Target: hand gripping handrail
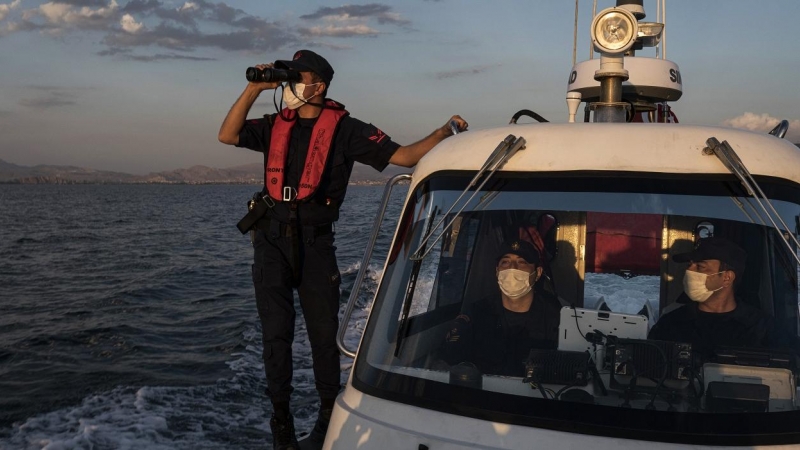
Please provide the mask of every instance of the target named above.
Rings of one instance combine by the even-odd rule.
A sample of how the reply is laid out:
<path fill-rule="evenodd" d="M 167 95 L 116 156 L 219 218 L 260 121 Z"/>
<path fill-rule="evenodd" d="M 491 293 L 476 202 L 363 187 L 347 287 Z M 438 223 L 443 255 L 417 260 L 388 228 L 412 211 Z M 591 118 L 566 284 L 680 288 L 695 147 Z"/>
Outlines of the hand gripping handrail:
<path fill-rule="evenodd" d="M 800 248 L 800 243 L 769 200 L 742 161 L 727 141 L 719 142 L 714 136 L 705 141 L 708 147 L 704 150 L 704 154 L 712 154 L 716 155 L 727 169 L 738 178 L 750 195 L 754 198 L 756 202 L 779 235 L 789 251 L 789 252 L 800 265 L 800 257 L 790 243 L 775 221 L 773 215 L 779 221 L 793 241 L 797 248 Z"/>
<path fill-rule="evenodd" d="M 441 232 L 433 242 L 425 250 L 426 246 L 434 231 L 442 224 L 468 191 L 476 184 L 482 175 L 488 171 L 486 176 L 460 208 L 456 214 L 457 215 L 461 213 L 499 168 L 519 150 L 525 148 L 526 140 L 522 137 L 517 138 L 513 135 L 508 135 L 498 146 L 492 153 L 467 186 L 440 219 L 430 230 L 431 230 L 424 238 L 417 249 L 409 259 L 415 261 L 424 259 L 446 232 L 452 224 L 452 222 L 443 228 Z"/>
<path fill-rule="evenodd" d="M 788 130 L 789 126 L 789 122 L 786 120 L 781 120 L 778 125 L 777 125 L 768 133 L 779 138 L 784 138 Z"/>
<path fill-rule="evenodd" d="M 356 350 L 352 350 L 346 347 L 344 339 L 347 329 L 358 295 L 364 277 L 381 227 L 390 196 L 394 187 L 398 182 L 406 180 L 411 180 L 412 176 L 409 174 L 400 174 L 391 178 L 386 184 L 381 202 L 374 222 L 370 239 L 368 240 L 364 255 L 347 303 L 337 334 L 337 345 L 340 351 L 346 356 L 354 359 L 356 355 Z"/>

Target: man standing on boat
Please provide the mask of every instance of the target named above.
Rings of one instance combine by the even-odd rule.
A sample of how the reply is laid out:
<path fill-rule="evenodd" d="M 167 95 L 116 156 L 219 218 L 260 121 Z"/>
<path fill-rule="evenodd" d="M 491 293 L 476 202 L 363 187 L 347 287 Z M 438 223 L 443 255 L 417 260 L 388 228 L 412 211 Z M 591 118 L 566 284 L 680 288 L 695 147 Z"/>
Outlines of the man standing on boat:
<path fill-rule="evenodd" d="M 321 445 L 325 435 L 335 399 L 340 389 L 340 364 L 336 338 L 338 322 L 340 276 L 335 255 L 333 224 L 338 218 L 354 162 L 360 162 L 381 171 L 390 163 L 411 168 L 434 146 L 452 134 L 451 121 L 461 130 L 466 130 L 468 124 L 458 116 L 453 116 L 448 123 L 414 144 L 402 147 L 376 127 L 349 116 L 343 105 L 326 97 L 334 72 L 327 60 L 312 51 L 300 50 L 289 60 L 256 66 L 260 70 L 275 68 L 299 72 L 303 80 L 283 84 L 283 99 L 287 107 L 278 113 L 254 120 L 246 120 L 247 115 L 261 91 L 276 89 L 281 82 L 250 82 L 229 112 L 219 131 L 219 142 L 265 153 L 265 186 L 253 209 L 263 215 L 254 219 L 254 261 L 252 272 L 258 311 L 262 326 L 263 354 L 269 396 L 273 406 L 273 414 L 270 421 L 275 449 L 299 448 L 290 411 L 290 398 L 292 391 L 292 346 L 295 324 L 293 289 L 297 290 L 311 345 L 316 388 L 321 400 L 319 415 L 309 439 Z"/>
<path fill-rule="evenodd" d="M 547 294 L 543 289 L 536 289 L 537 282 L 542 276 L 543 271 L 541 253 L 530 243 L 523 240 L 514 240 L 503 244 L 498 256 L 495 275 L 499 288 L 497 294 L 478 301 L 471 313 L 459 315 L 453 322 L 446 336 L 441 356 L 450 365 L 471 361 L 483 374 L 488 374 L 523 377 L 524 373 L 524 363 L 531 349 L 556 349 L 561 305 L 555 297 Z"/>

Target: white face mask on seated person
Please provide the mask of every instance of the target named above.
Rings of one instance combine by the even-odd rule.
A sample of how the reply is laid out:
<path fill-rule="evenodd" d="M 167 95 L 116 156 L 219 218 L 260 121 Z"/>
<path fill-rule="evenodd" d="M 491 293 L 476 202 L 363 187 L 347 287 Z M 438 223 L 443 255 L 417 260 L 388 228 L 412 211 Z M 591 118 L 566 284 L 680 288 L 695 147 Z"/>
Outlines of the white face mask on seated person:
<path fill-rule="evenodd" d="M 712 274 L 706 274 L 699 272 L 687 270 L 683 280 L 684 290 L 688 297 L 693 301 L 701 303 L 706 301 L 715 292 L 721 290 L 724 286 L 719 287 L 718 289 L 710 290 L 707 287 L 706 283 L 709 276 L 714 276 L 724 272 L 722 271 Z"/>
<path fill-rule="evenodd" d="M 291 83 L 284 87 L 283 92 L 283 100 L 289 110 L 294 110 L 300 107 L 316 96 L 315 94 L 308 98 L 304 98 L 303 94 L 307 86 L 313 86 L 321 83 L 316 83 L 306 85 L 303 83 Z"/>
<path fill-rule="evenodd" d="M 531 278 L 532 273 L 517 269 L 506 269 L 498 271 L 497 277 L 498 279 L 498 284 L 502 292 L 510 298 L 515 299 L 524 296 L 532 290 L 532 284 L 535 284 L 535 277 L 532 283 Z"/>

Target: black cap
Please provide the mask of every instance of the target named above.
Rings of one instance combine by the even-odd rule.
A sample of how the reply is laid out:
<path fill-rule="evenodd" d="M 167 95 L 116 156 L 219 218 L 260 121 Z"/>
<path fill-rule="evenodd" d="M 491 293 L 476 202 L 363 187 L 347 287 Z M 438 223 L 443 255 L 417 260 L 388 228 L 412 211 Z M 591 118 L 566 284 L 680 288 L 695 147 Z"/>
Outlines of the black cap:
<path fill-rule="evenodd" d="M 540 255 L 536 248 L 529 242 L 522 240 L 514 240 L 512 241 L 508 241 L 502 244 L 498 258 L 498 261 L 507 254 L 513 254 L 523 258 L 529 263 L 538 265 L 540 261 Z"/>
<path fill-rule="evenodd" d="M 746 253 L 743 249 L 731 241 L 721 237 L 708 237 L 710 238 L 701 239 L 695 249 L 690 252 L 673 255 L 672 260 L 676 262 L 683 262 L 709 260 L 718 260 L 728 265 L 739 277 L 745 271 Z"/>
<path fill-rule="evenodd" d="M 274 67 L 280 69 L 288 69 L 298 71 L 313 72 L 320 76 L 324 82 L 329 84 L 333 77 L 334 71 L 326 59 L 320 56 L 314 52 L 309 50 L 299 50 L 294 55 L 292 60 L 279 60 L 274 62 Z"/>

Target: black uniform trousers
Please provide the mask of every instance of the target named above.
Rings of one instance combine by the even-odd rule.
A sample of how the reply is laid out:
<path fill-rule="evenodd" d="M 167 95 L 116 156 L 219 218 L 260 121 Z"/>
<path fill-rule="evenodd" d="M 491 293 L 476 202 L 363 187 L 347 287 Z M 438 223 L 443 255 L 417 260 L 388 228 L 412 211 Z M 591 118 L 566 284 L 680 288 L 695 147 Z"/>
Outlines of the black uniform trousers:
<path fill-rule="evenodd" d="M 340 277 L 335 254 L 334 237 L 332 231 L 315 237 L 313 232 L 302 233 L 303 229 L 295 231 L 274 220 L 267 229 L 257 229 L 254 239 L 254 261 L 252 272 L 258 311 L 262 327 L 263 355 L 269 397 L 273 403 L 289 401 L 293 390 L 292 383 L 293 370 L 292 351 L 296 314 L 294 305 L 292 271 L 292 233 L 300 231 L 299 260 L 301 278 L 297 289 L 311 347 L 316 388 L 321 399 L 331 399 L 336 397 L 340 389 L 340 354 L 336 344 L 340 290 Z"/>

